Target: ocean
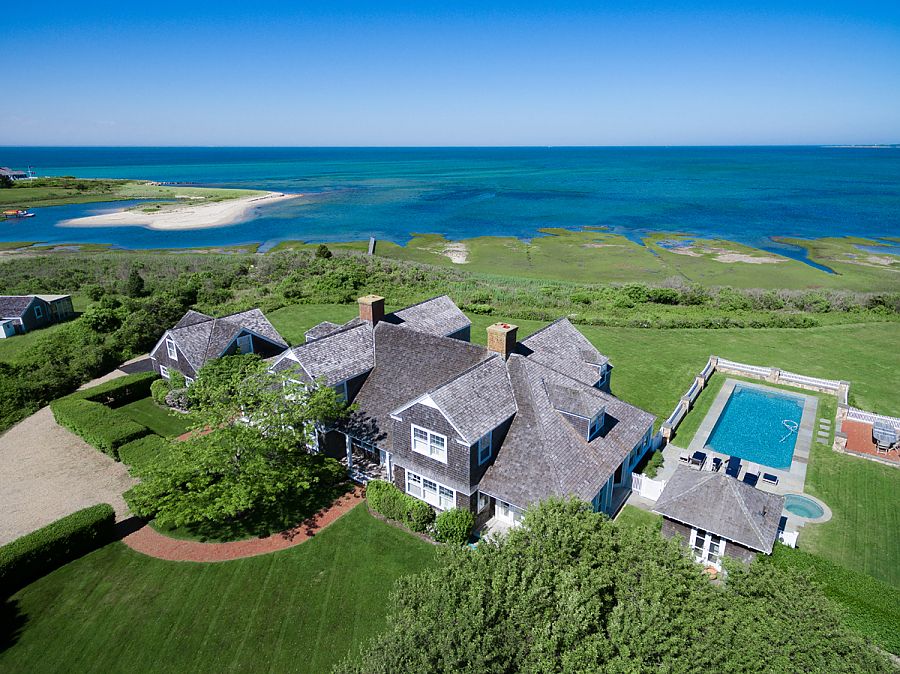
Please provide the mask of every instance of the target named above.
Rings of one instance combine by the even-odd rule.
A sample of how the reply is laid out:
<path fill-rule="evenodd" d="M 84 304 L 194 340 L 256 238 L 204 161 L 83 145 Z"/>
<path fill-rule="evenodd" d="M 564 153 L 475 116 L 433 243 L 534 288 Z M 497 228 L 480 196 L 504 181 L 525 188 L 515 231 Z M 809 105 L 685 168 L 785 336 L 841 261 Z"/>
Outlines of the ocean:
<path fill-rule="evenodd" d="M 361 240 L 371 236 L 404 244 L 412 233 L 438 233 L 455 240 L 479 236 L 535 237 L 541 228 L 607 227 L 636 241 L 650 232 L 680 232 L 706 238 L 723 238 L 798 257 L 802 254 L 771 241 L 774 236 L 809 238 L 850 235 L 871 238 L 900 237 L 900 149 L 789 147 L 567 148 L 52 148 L 0 147 L 0 167 L 33 168 L 38 175 L 73 175 L 79 177 L 138 178 L 203 186 L 252 188 L 303 193 L 307 198 L 273 206 L 248 222 L 212 229 L 174 232 L 132 227 L 90 228 L 58 227 L 59 221 L 123 206 L 119 203 L 39 208 L 33 219 L 3 223 L 0 241 L 38 240 L 49 243 L 106 243 L 125 248 L 193 247 L 259 243 L 267 248 L 282 240 L 321 242 Z"/>

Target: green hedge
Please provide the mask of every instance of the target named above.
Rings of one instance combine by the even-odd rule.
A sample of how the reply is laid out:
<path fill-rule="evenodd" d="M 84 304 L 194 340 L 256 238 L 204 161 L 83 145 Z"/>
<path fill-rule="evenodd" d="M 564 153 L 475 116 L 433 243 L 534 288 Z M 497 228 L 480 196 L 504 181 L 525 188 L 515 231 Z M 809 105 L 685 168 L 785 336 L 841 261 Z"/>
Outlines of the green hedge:
<path fill-rule="evenodd" d="M 82 438 L 86 442 L 114 458 L 118 459 L 118 447 L 149 434 L 150 430 L 141 424 L 127 418 L 101 403 L 82 399 L 62 398 L 50 404 L 56 422 Z"/>
<path fill-rule="evenodd" d="M 117 413 L 114 408 L 148 396 L 153 382 L 158 377 L 154 371 L 123 376 L 85 390 L 79 391 L 54 401 L 50 405 L 56 422 L 79 436 L 89 444 L 118 460 L 118 447 L 152 433 L 148 428 Z"/>
<path fill-rule="evenodd" d="M 453 508 L 440 513 L 437 517 L 435 523 L 435 539 L 441 542 L 453 545 L 465 545 L 468 541 L 475 523 L 475 519 L 473 513 L 467 510 Z"/>
<path fill-rule="evenodd" d="M 127 443 L 118 448 L 119 460 L 130 466 L 133 474 L 140 474 L 161 457 L 165 456 L 169 450 L 169 442 L 164 438 L 153 433 Z"/>
<path fill-rule="evenodd" d="M 366 495 L 370 506 L 376 511 L 386 517 L 403 523 L 415 532 L 425 532 L 435 518 L 434 511 L 428 504 L 402 492 L 390 482 L 378 480 L 370 480 L 366 486 Z"/>
<path fill-rule="evenodd" d="M 773 554 L 764 561 L 786 569 L 791 569 L 807 575 L 837 607 L 845 625 L 870 639 L 892 653 L 900 655 L 900 589 L 877 580 L 866 574 L 848 569 L 821 557 L 799 550 L 776 544 Z"/>
<path fill-rule="evenodd" d="M 7 596 L 59 567 L 104 545 L 114 539 L 115 512 L 110 504 L 99 504 L 71 514 L 0 548 L 0 594 Z"/>

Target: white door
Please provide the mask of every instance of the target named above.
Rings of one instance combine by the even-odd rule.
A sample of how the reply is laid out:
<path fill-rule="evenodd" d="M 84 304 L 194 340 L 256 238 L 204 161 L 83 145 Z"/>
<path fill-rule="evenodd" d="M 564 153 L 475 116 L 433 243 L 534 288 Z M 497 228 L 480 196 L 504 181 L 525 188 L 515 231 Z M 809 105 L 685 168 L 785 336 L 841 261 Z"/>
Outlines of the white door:
<path fill-rule="evenodd" d="M 513 524 L 515 520 L 513 508 L 508 503 L 498 500 L 496 502 L 496 507 L 495 516 L 500 520 L 508 523 Z"/>

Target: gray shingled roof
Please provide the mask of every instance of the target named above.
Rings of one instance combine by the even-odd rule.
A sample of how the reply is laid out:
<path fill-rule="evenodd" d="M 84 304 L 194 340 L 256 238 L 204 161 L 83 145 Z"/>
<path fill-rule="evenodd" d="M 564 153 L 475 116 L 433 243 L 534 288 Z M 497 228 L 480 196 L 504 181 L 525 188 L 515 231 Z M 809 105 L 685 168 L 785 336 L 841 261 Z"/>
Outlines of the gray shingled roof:
<path fill-rule="evenodd" d="M 654 508 L 654 512 L 692 527 L 703 529 L 757 551 L 771 553 L 777 533 L 784 505 L 784 497 L 762 491 L 722 473 L 703 472 L 679 467 L 668 481 Z"/>
<path fill-rule="evenodd" d="M 518 354 L 513 354 L 506 363 L 518 410 L 496 459 L 486 472 L 480 484 L 482 491 L 523 508 L 552 495 L 563 496 L 573 495 L 588 501 L 594 498 L 632 449 L 640 442 L 656 417 L 605 393 L 588 387 L 555 370 Z M 547 386 L 558 386 L 580 391 L 592 401 L 598 393 L 606 411 L 604 427 L 600 434 L 590 442 L 576 431 L 555 408 L 547 393 Z"/>
<path fill-rule="evenodd" d="M 199 370 L 208 359 L 218 357 L 241 331 L 246 329 L 280 346 L 287 348 L 286 342 L 258 308 L 218 318 L 209 317 L 204 314 L 190 310 L 167 334 L 174 340 L 195 371 Z"/>
<path fill-rule="evenodd" d="M 447 295 L 442 295 L 410 306 L 385 316 L 385 322 L 399 324 L 417 331 L 439 336 L 446 336 L 470 326 L 471 322 Z"/>
<path fill-rule="evenodd" d="M 572 325 L 568 319 L 562 318 L 548 325 L 520 342 L 516 352 L 532 360 L 562 372 L 572 378 L 589 385 L 596 383 L 600 379 L 598 367 L 608 362 L 608 358 L 600 353 L 580 331 Z"/>
<path fill-rule="evenodd" d="M 547 384 L 546 389 L 548 397 L 556 410 L 591 419 L 605 407 L 605 399 L 598 389 L 581 386 L 575 387 L 556 384 Z"/>
<path fill-rule="evenodd" d="M 516 404 L 503 359 L 496 355 L 482 362 L 430 393 L 433 400 L 470 445 L 514 415 L 516 411 Z"/>
<path fill-rule="evenodd" d="M 27 295 L 25 296 L 0 296 L 0 318 L 6 319 L 19 318 L 26 310 L 35 296 Z"/>
<path fill-rule="evenodd" d="M 341 325 L 328 321 L 323 321 L 306 331 L 304 336 L 307 341 L 311 341 L 316 339 L 320 339 L 329 335 L 341 329 Z"/>
<path fill-rule="evenodd" d="M 375 367 L 364 383 L 354 402 L 357 406 L 354 423 L 364 426 L 367 421 L 375 425 L 373 440 L 377 439 L 381 446 L 390 447 L 391 412 L 430 391 L 434 391 L 470 368 L 494 355 L 483 347 L 459 340 L 437 336 L 380 321 L 374 329 Z"/>
<path fill-rule="evenodd" d="M 317 339 L 291 349 L 280 357 L 273 366 L 274 371 L 296 370 L 303 382 L 314 382 L 322 379 L 325 386 L 333 386 L 369 371 L 374 367 L 373 330 L 367 323 L 353 327 L 340 330 L 331 334 L 325 339 Z"/>

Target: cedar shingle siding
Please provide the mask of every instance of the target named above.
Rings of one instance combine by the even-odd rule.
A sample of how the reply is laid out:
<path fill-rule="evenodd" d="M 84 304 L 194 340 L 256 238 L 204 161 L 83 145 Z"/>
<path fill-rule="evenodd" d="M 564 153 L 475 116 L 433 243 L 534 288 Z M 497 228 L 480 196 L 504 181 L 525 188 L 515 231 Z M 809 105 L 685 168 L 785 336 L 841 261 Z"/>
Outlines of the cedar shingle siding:
<path fill-rule="evenodd" d="M 58 310 L 54 311 L 53 305 L 41 297 L 33 295 L 23 296 L 0 296 L 0 320 L 9 320 L 13 323 L 16 333 L 21 334 L 48 326 L 70 316 L 62 316 Z M 63 303 L 59 306 L 71 308 L 71 299 L 67 296 L 52 296 Z M 67 299 L 67 304 L 63 301 Z"/>
<path fill-rule="evenodd" d="M 668 538 L 679 537 L 686 547 L 690 542 L 692 528 L 686 525 L 676 521 L 664 518 L 661 533 Z M 751 562 L 757 556 L 756 552 L 740 544 L 725 538 L 726 541 L 724 555 L 745 562 Z"/>

